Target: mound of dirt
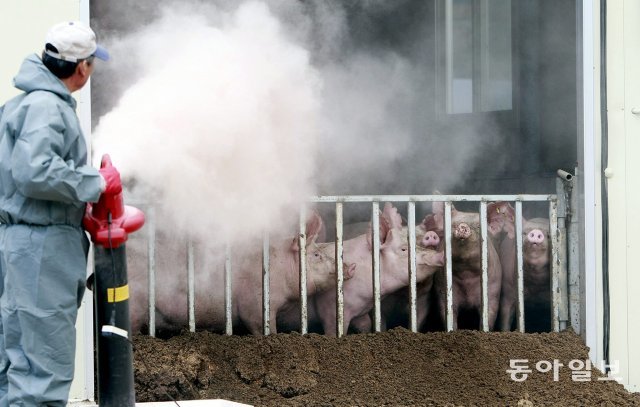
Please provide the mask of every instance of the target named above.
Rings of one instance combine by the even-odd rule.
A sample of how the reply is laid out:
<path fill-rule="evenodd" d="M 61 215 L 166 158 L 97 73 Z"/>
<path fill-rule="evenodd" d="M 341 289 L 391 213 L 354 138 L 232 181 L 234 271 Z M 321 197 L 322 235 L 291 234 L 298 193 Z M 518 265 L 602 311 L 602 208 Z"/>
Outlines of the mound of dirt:
<path fill-rule="evenodd" d="M 510 333 L 485 333 L 472 331 L 413 333 L 402 327 L 378 334 L 354 334 L 338 339 L 315 334 L 280 334 L 265 336 L 226 336 L 208 332 L 186 333 L 165 340 L 138 335 L 134 340 L 134 365 L 137 402 L 221 398 L 258 406 L 505 406 L 539 406 L 544 405 L 573 406 L 640 406 L 640 395 L 627 392 L 622 385 L 614 381 L 597 380 L 606 376 L 594 367 L 586 381 L 574 381 L 568 362 L 588 359 L 588 349 L 574 332 L 530 334 Z M 527 360 L 526 364 L 532 371 L 524 381 L 514 381 L 508 372 L 511 359 Z M 553 371 L 543 372 L 555 359 L 561 363 L 556 381 Z"/>

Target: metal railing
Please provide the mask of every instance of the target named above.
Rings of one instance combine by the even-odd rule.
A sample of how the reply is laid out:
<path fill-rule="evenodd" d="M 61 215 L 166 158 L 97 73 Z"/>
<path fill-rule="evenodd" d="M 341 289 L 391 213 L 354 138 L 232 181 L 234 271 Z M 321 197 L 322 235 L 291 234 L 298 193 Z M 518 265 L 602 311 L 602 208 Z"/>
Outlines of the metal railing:
<path fill-rule="evenodd" d="M 453 306 L 452 227 L 452 203 L 457 202 L 479 202 L 482 260 L 482 298 L 481 327 L 483 331 L 489 331 L 488 290 L 488 235 L 487 202 L 502 201 L 515 203 L 516 248 L 517 252 L 517 328 L 521 333 L 525 331 L 524 302 L 523 217 L 522 208 L 523 202 L 548 202 L 551 251 L 550 267 L 551 275 L 551 318 L 553 331 L 558 331 L 566 326 L 566 320 L 563 316 L 567 309 L 565 288 L 567 275 L 564 235 L 558 227 L 558 195 L 542 195 L 520 194 L 516 195 L 368 195 L 317 196 L 310 199 L 310 203 L 335 203 L 336 232 L 335 247 L 337 337 L 344 335 L 343 320 L 344 315 L 343 224 L 344 205 L 351 203 L 370 203 L 372 228 L 372 275 L 374 304 L 373 309 L 373 329 L 378 333 L 381 327 L 379 209 L 380 202 L 407 203 L 407 233 L 409 253 L 409 330 L 417 332 L 416 279 L 416 230 L 415 213 L 416 203 L 433 202 L 444 202 L 445 235 L 446 315 L 445 330 L 453 331 Z M 156 300 L 155 285 L 155 211 L 149 207 L 147 214 L 148 245 L 149 335 L 156 336 L 155 304 Z M 300 333 L 307 334 L 308 328 L 306 250 L 306 210 L 302 207 L 299 218 L 300 312 Z M 263 334 L 268 335 L 271 331 L 270 327 L 269 268 L 269 235 L 264 234 L 262 249 L 262 292 Z M 232 321 L 232 269 L 231 249 L 228 244 L 225 249 L 225 334 L 233 334 Z M 194 253 L 192 242 L 187 242 L 188 311 L 189 329 L 194 332 L 196 328 L 195 314 Z"/>

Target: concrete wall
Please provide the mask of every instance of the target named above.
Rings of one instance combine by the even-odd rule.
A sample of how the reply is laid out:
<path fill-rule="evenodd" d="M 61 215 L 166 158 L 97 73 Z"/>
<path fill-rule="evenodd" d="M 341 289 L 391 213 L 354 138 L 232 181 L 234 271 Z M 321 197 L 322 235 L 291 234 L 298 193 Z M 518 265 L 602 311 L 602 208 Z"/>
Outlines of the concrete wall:
<path fill-rule="evenodd" d="M 0 65 L 0 104 L 20 92 L 13 87 L 13 79 L 25 57 L 32 53 L 40 54 L 43 49 L 45 36 L 49 28 L 56 23 L 67 20 L 76 20 L 89 21 L 89 0 L 1 0 L 0 5 L 0 38 L 2 38 L 2 57 Z M 87 292 L 77 321 L 77 350 L 75 378 L 70 393 L 70 399 L 81 400 L 93 399 L 93 375 L 92 310 L 91 292 Z M 78 101 L 78 114 L 86 136 L 90 135 L 90 86 L 86 86 L 83 90 L 73 95 Z"/>

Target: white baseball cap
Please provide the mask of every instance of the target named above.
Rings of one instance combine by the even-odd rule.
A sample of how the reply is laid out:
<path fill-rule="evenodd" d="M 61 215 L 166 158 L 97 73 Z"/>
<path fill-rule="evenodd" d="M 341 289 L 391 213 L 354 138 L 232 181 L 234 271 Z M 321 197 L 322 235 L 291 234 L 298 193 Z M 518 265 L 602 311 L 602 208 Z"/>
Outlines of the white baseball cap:
<path fill-rule="evenodd" d="M 60 23 L 53 26 L 46 35 L 46 43 L 50 44 L 56 48 L 58 52 L 45 48 L 45 53 L 55 58 L 67 61 L 74 62 L 87 58 L 93 55 L 98 58 L 105 61 L 109 60 L 109 54 L 106 49 L 96 44 L 96 35 L 90 27 L 79 21 L 69 21 Z"/>

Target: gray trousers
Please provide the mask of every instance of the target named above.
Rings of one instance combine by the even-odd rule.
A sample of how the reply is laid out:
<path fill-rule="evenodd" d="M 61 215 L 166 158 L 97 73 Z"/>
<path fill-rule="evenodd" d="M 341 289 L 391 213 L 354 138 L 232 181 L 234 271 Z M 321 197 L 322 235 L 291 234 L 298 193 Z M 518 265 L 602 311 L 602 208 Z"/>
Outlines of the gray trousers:
<path fill-rule="evenodd" d="M 85 290 L 86 264 L 88 240 L 83 229 L 65 225 L 39 226 L 18 224 L 14 225 L 0 225 L 0 267 L 2 274 L 0 285 L 0 407 L 13 406 L 66 406 L 74 369 L 76 331 L 75 324 L 79 307 Z"/>

